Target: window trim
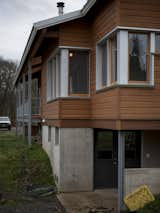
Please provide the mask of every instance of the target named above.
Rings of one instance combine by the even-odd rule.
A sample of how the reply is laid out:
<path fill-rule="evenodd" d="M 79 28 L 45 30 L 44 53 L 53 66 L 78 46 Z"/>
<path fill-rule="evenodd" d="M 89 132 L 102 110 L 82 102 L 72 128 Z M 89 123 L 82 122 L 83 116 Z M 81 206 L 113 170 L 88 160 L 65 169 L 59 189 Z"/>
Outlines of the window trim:
<path fill-rule="evenodd" d="M 60 97 L 60 84 L 61 80 L 60 71 L 60 51 L 57 47 L 49 57 L 47 60 L 46 65 L 46 80 L 47 84 L 46 89 L 46 102 L 49 103 L 52 101 L 56 100 L 59 96 Z M 55 72 L 52 71 L 52 78 L 54 75 L 55 79 L 55 83 L 53 84 L 52 84 L 52 88 L 50 88 L 51 92 L 51 94 L 49 94 L 49 88 L 51 85 L 48 85 L 49 71 L 49 64 L 51 62 L 49 61 L 54 61 Z M 57 76 L 57 66 L 59 69 L 59 81 L 57 82 L 58 77 Z M 59 67 L 57 64 L 57 55 L 58 57 Z M 52 62 L 52 66 L 53 66 L 53 62 Z M 53 88 L 54 86 L 54 90 L 53 92 Z M 57 92 L 58 89 L 58 93 Z M 54 95 L 53 93 L 54 91 Z M 59 93 L 59 95 L 57 94 Z"/>
<path fill-rule="evenodd" d="M 151 44 L 151 32 L 145 32 L 135 31 L 130 30 L 129 32 L 128 30 L 128 84 L 149 84 L 151 80 L 151 76 L 150 78 L 151 72 L 150 68 L 151 64 L 151 59 L 150 54 L 151 46 L 150 42 Z M 130 51 L 129 38 L 129 34 L 133 34 L 131 33 L 135 34 L 133 33 L 138 34 L 144 34 L 148 35 L 148 41 L 147 56 L 149 59 L 147 63 L 147 79 L 146 81 L 130 80 L 130 57 L 129 59 L 130 55 Z"/>
<path fill-rule="evenodd" d="M 118 79 L 118 75 L 117 70 L 118 72 L 117 65 L 117 60 L 118 56 L 117 45 L 118 47 L 117 42 L 117 33 L 118 32 L 114 33 L 108 38 L 109 47 L 106 48 L 109 48 L 109 66 L 110 64 L 109 69 L 110 81 L 110 85 L 114 85 L 117 84 Z M 116 60 L 116 69 L 117 69 L 115 74 L 117 75 L 116 78 L 116 80 L 113 80 L 113 71 L 112 56 L 112 42 L 115 37 L 116 39 L 116 55 L 117 53 Z"/>
<path fill-rule="evenodd" d="M 91 56 L 90 49 L 86 48 L 79 48 L 76 47 L 72 48 L 68 48 L 68 90 L 67 88 L 68 92 L 68 97 L 89 97 L 90 95 L 90 81 L 91 77 L 90 74 L 91 60 Z M 69 58 L 69 52 L 72 51 L 78 51 L 76 52 L 81 51 L 88 52 L 88 64 L 89 62 L 88 71 L 88 93 L 84 94 L 86 93 L 70 93 L 70 72 L 69 65 L 70 67 Z"/>

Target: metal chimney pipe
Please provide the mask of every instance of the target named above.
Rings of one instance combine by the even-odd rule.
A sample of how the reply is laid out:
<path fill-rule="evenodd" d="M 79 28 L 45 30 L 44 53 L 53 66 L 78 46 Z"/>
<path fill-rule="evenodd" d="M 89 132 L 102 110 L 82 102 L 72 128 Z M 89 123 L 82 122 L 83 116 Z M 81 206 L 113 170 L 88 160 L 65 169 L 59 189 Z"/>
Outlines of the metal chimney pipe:
<path fill-rule="evenodd" d="M 64 7 L 64 2 L 57 2 L 57 6 L 59 15 L 63 15 L 64 13 L 63 9 Z"/>

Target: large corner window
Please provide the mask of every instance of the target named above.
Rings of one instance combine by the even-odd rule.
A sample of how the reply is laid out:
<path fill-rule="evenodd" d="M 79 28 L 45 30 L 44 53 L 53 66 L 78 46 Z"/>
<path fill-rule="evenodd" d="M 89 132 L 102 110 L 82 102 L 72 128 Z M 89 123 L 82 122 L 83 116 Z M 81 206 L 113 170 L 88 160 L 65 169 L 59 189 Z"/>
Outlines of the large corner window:
<path fill-rule="evenodd" d="M 117 36 L 116 34 L 109 39 L 110 51 L 110 71 L 111 79 L 111 83 L 113 83 L 117 81 Z"/>
<path fill-rule="evenodd" d="M 149 79 L 149 35 L 144 33 L 129 33 L 129 81 L 148 81 Z"/>
<path fill-rule="evenodd" d="M 69 94 L 72 95 L 84 95 L 89 93 L 89 53 L 88 51 L 78 50 L 70 50 L 69 53 Z"/>

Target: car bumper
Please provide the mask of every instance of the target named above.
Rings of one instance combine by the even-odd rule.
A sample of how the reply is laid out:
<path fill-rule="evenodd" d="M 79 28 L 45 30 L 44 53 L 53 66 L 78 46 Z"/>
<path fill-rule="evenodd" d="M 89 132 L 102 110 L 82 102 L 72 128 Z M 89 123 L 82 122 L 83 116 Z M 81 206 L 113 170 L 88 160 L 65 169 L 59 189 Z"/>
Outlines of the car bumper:
<path fill-rule="evenodd" d="M 3 124 L 0 123 L 0 128 L 9 128 L 7 129 L 11 128 L 11 125 L 9 124 L 5 124 L 1 123 Z"/>

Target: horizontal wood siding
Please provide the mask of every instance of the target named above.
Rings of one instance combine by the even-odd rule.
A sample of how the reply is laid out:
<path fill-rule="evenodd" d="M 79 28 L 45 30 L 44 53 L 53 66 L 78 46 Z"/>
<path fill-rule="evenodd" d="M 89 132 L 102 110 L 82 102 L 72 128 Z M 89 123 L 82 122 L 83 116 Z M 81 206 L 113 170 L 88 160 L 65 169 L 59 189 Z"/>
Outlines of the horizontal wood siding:
<path fill-rule="evenodd" d="M 61 23 L 59 30 L 59 45 L 62 46 L 70 46 L 81 47 L 85 47 L 90 48 L 91 46 L 91 33 L 90 26 L 87 22 L 78 20 L 77 20 L 66 23 L 62 24 Z"/>
<path fill-rule="evenodd" d="M 95 47 L 96 42 L 103 38 L 104 36 L 118 25 L 119 19 L 119 10 L 118 5 L 119 7 L 119 1 L 117 0 L 110 0 L 106 1 L 101 9 L 97 9 L 95 13 L 95 17 L 93 19 L 92 25 L 92 29 L 93 43 Z"/>
<path fill-rule="evenodd" d="M 118 119 L 119 113 L 119 89 L 117 88 L 112 90 L 103 92 L 98 94 L 93 95 L 91 103 L 92 115 L 92 119 Z"/>
<path fill-rule="evenodd" d="M 92 31 L 93 41 L 92 45 L 91 62 L 91 80 L 90 84 L 91 90 L 91 105 L 92 119 L 117 119 L 118 117 L 118 105 L 119 97 L 118 99 L 119 90 L 117 89 L 109 90 L 101 93 L 96 93 L 96 43 L 112 30 L 118 25 L 118 1 L 114 0 L 112 1 L 107 1 L 106 5 L 98 11 L 97 12 L 93 21 L 92 26 Z"/>
<path fill-rule="evenodd" d="M 123 26 L 139 27 L 152 28 L 160 28 L 160 1 L 158 0 L 133 0 L 119 0 L 120 2 L 120 25 Z"/>
<path fill-rule="evenodd" d="M 123 119 L 151 119 L 155 120 L 160 119 L 160 56 L 156 56 L 155 59 L 155 87 L 153 88 L 126 88 L 121 88 L 120 91 L 120 118 Z"/>
<path fill-rule="evenodd" d="M 85 99 L 80 100 L 74 99 L 68 99 L 70 100 L 64 99 L 66 100 L 61 100 L 60 113 L 60 118 L 63 119 L 89 119 L 91 118 L 90 101 L 91 100 Z"/>

